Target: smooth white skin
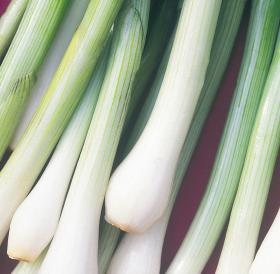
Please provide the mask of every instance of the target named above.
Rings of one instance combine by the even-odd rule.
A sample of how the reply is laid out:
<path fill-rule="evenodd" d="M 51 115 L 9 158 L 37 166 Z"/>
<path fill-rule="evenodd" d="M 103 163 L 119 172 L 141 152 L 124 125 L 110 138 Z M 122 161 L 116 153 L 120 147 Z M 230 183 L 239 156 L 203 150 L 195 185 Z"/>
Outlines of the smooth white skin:
<path fill-rule="evenodd" d="M 107 62 L 107 56 L 104 56 L 104 60 L 98 67 L 81 102 L 67 128 L 63 134 L 48 165 L 40 179 L 34 188 L 23 202 L 18 208 L 13 217 L 10 228 L 8 243 L 8 254 L 10 257 L 33 262 L 41 253 L 50 242 L 54 234 L 59 221 L 61 211 L 67 190 L 86 137 L 98 97 L 104 75 Z"/>
<path fill-rule="evenodd" d="M 249 274 L 280 274 L 280 261 L 279 257 L 280 251 L 280 211 L 279 209 L 274 221 L 259 249 L 252 264 L 250 269 Z"/>
<path fill-rule="evenodd" d="M 55 73 L 66 50 L 71 40 L 73 35 L 80 23 L 90 0 L 73 0 L 59 28 L 55 38 L 52 44 L 46 57 L 44 63 L 40 69 L 37 79 L 36 83 L 33 88 L 25 111 L 23 115 L 20 123 L 15 133 L 12 141 L 10 145 L 10 149 L 14 150 L 17 144 L 24 133 L 29 124 L 31 120 L 33 115 L 41 101 Z"/>
<path fill-rule="evenodd" d="M 162 248 L 164 241 L 167 224 L 168 224 L 169 214 L 164 214 L 166 215 L 162 218 L 143 234 L 133 234 L 127 233 L 121 241 L 117 249 L 114 254 L 109 267 L 107 274 L 159 274 L 160 272 L 161 260 Z"/>
<path fill-rule="evenodd" d="M 179 156 L 192 119 L 198 98 L 202 88 L 209 59 L 210 52 L 221 1 L 217 0 L 189 0 L 184 3 L 171 54 L 159 95 L 149 120 L 142 134 L 134 147 L 112 176 L 106 198 L 106 220 L 116 226 L 128 232 L 142 233 L 161 217 L 167 206 Z"/>

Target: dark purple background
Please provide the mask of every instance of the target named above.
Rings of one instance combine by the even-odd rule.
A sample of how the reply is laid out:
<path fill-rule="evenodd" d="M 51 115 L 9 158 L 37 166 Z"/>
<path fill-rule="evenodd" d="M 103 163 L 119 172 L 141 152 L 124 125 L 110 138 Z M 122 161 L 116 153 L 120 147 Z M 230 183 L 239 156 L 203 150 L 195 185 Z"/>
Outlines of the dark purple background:
<path fill-rule="evenodd" d="M 227 114 L 241 60 L 247 26 L 248 14 L 246 13 L 242 22 L 235 47 L 225 76 L 220 88 L 219 93 L 204 129 L 198 146 L 195 152 L 191 163 L 186 175 L 173 212 L 169 226 L 163 253 L 163 271 L 168 266 L 180 244 L 189 226 L 201 199 L 211 171 L 217 147 L 219 143 L 224 124 Z M 278 161 L 272 184 L 263 222 L 260 235 L 260 242 L 264 236 L 275 216 L 280 205 L 279 201 L 280 191 L 280 161 Z M 6 257 L 6 244 L 4 244 L 0 251 L 0 274 L 9 274 L 13 267 L 14 263 Z M 223 235 L 213 255 L 204 270 L 203 274 L 214 274 L 222 245 Z M 3 12 L 9 0 L 0 0 L 0 14 Z"/>

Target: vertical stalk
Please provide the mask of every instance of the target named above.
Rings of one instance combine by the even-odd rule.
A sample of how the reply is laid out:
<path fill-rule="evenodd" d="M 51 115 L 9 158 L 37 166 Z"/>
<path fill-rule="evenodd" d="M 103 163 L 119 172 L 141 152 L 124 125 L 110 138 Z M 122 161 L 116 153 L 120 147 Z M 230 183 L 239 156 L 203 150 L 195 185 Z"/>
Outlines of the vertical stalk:
<path fill-rule="evenodd" d="M 40 270 L 39 274 L 60 273 L 76 274 L 81 273 L 98 273 L 98 242 L 100 217 L 103 201 L 125 117 L 130 96 L 131 88 L 135 75 L 139 66 L 144 45 L 148 21 L 150 0 L 129 0 L 126 1 L 114 27 L 113 41 L 107 70 L 99 98 L 79 161 L 66 200 L 57 230 L 46 257 Z"/>
<path fill-rule="evenodd" d="M 128 155 L 112 175 L 106 197 L 106 217 L 109 222 L 126 231 L 140 233 L 147 229 L 164 214 L 168 203 L 179 157 L 185 138 L 188 132 L 198 99 L 204 82 L 211 49 L 221 3 L 221 0 L 186 0 L 184 4 L 179 21 L 175 38 L 166 72 L 154 107 L 148 122 L 138 141 Z M 142 197 L 146 197 L 145 202 Z"/>

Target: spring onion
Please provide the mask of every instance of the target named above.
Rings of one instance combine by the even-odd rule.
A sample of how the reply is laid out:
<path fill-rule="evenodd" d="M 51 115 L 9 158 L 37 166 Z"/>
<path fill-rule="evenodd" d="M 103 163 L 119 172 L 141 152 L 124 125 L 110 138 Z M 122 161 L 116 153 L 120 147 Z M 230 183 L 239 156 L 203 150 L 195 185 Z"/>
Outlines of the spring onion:
<path fill-rule="evenodd" d="M 117 160 L 122 159 L 124 155 L 127 155 L 133 145 L 134 145 L 138 138 L 140 133 L 143 129 L 146 123 L 152 108 L 154 104 L 155 98 L 154 98 L 157 94 L 161 85 L 164 74 L 167 64 L 171 49 L 173 39 L 169 43 L 158 71 L 157 75 L 146 102 L 143 107 L 140 113 L 138 118 L 135 123 L 135 126 L 130 134 L 128 140 L 126 135 L 123 135 L 120 143 L 122 143 L 122 139 L 125 139 L 127 141 L 124 147 L 121 147 L 120 151 L 119 151 L 117 156 Z M 100 258 L 102 261 L 106 259 L 107 264 L 101 264 L 106 265 L 106 269 L 101 269 L 100 272 L 103 273 L 107 273 L 103 270 L 107 270 L 110 260 L 107 259 L 111 258 L 116 247 L 116 245 L 120 235 L 120 230 L 117 228 L 106 223 L 108 228 L 105 230 L 108 230 L 108 237 L 104 233 L 104 237 L 102 237 L 104 249 L 103 254 Z M 139 259 L 136 261 L 140 263 Z M 127 270 L 130 271 L 129 267 Z M 115 256 L 115 254 L 113 258 L 117 256 Z M 116 269 L 113 270 L 116 271 Z"/>
<path fill-rule="evenodd" d="M 154 72 L 160 57 L 161 57 L 163 48 L 158 49 L 158 45 L 160 44 L 164 45 L 169 37 L 170 32 L 173 28 L 176 17 L 175 14 L 176 1 L 165 0 L 161 5 L 159 11 L 156 12 L 150 11 L 150 16 L 154 14 L 156 18 L 152 24 L 149 35 L 147 34 L 146 42 L 139 69 L 136 74 L 132 89 L 133 94 L 131 97 L 122 134 L 114 163 L 116 166 L 126 155 L 128 150 L 126 142 L 128 135 L 130 138 L 131 124 L 134 123 L 134 114 L 137 110 L 137 106 L 140 99 L 148 89 L 147 84 L 150 80 L 151 76 Z M 108 231 L 106 237 L 102 237 L 99 257 L 100 259 L 99 272 L 105 274 L 109 263 L 118 241 L 120 233 L 119 229 L 112 226 L 107 223 L 105 231 Z M 154 5 L 155 10 L 159 5 Z M 160 31 L 164 28 L 165 32 Z"/>
<path fill-rule="evenodd" d="M 86 92 L 83 97 L 70 122 L 63 134 L 44 172 L 34 188 L 24 201 L 17 209 L 12 220 L 9 233 L 8 248 L 8 255 L 19 260 L 29 261 L 34 262 L 40 254 L 50 242 L 54 234 L 59 221 L 61 211 L 67 190 L 77 163 L 93 114 L 104 77 L 107 61 L 108 49 L 102 57 L 102 60 L 93 75 Z"/>
<path fill-rule="evenodd" d="M 0 67 L 0 156 L 0 160 L 8 146 L 16 127 L 25 108 L 30 94 L 31 89 L 35 81 L 36 75 L 39 68 L 43 61 L 49 47 L 53 39 L 56 30 L 63 16 L 69 1 L 64 0 L 60 1 L 56 0 L 30 0 L 29 4 L 10 47 Z"/>
<path fill-rule="evenodd" d="M 249 145 L 248 150 L 237 193 L 232 210 L 223 248 L 216 273 L 225 274 L 233 273 L 247 274 L 254 257 L 259 231 L 269 189 L 277 157 L 280 144 L 280 47 L 280 37 L 276 46 L 272 63 L 266 83 Z M 270 7 L 276 10 L 274 11 L 280 19 L 280 2 L 276 1 L 276 5 Z M 267 269 L 265 273 L 269 273 Z"/>
<path fill-rule="evenodd" d="M 25 111 L 20 119 L 20 123 L 16 129 L 10 147 L 13 151 L 23 134 L 31 120 L 33 115 L 50 83 L 68 46 L 74 33 L 75 32 L 83 17 L 86 9 L 90 0 L 73 0 L 70 5 L 58 30 L 55 36 L 55 38 L 47 54 L 43 64 L 38 73 L 36 83 L 33 88 Z"/>
<path fill-rule="evenodd" d="M 269 230 L 256 254 L 255 258 L 250 268 L 249 274 L 261 274 L 265 273 L 272 274 L 276 274 L 280 273 L 279 246 L 280 248 L 280 209 L 278 212 L 272 225 Z"/>
<path fill-rule="evenodd" d="M 88 84 L 98 58 L 101 53 L 114 20 L 122 4 L 122 0 L 91 0 L 84 17 L 71 42 L 53 79 L 43 99 L 23 137 L 5 165 L 0 174 L 0 213 L 1 217 L 0 230 L 0 240 L 2 240 L 7 232 L 13 214 L 20 203 L 24 200 L 42 169 L 62 133 Z"/>
<path fill-rule="evenodd" d="M 109 59 L 108 67 L 87 137 L 69 190 L 56 233 L 40 270 L 39 274 L 52 273 L 98 273 L 97 263 L 99 224 L 102 206 L 116 150 L 124 121 L 130 94 L 131 86 L 140 63 L 142 52 L 145 42 L 150 2 L 149 0 L 129 0 L 126 1 L 114 27 L 112 46 Z"/>
<path fill-rule="evenodd" d="M 181 153 L 179 163 L 173 183 L 174 186 L 168 207 L 163 217 L 148 230 L 142 234 L 126 234 L 116 250 L 109 268 L 108 274 L 112 273 L 116 274 L 121 273 L 137 273 L 141 274 L 150 273 L 159 273 L 161 262 L 161 255 L 163 243 L 170 214 L 186 170 L 189 164 L 192 155 L 197 143 L 205 121 L 207 117 L 216 94 L 230 55 L 238 29 L 245 3 L 243 0 L 233 2 L 223 0 L 222 4 L 212 48 L 205 82 L 196 108 L 195 115 Z M 152 89 L 139 115 L 127 144 L 127 151 L 134 144 L 144 127 L 151 112 L 163 78 L 170 51 L 166 50 L 165 56 L 163 60 Z"/>
<path fill-rule="evenodd" d="M 133 232 L 143 232 L 162 216 L 168 204 L 172 183 L 179 157 L 195 108 L 205 77 L 206 69 L 208 64 L 212 42 L 220 8 L 221 0 L 186 0 L 184 4 L 179 21 L 169 62 L 159 94 L 152 113 L 144 130 L 136 144 L 128 155 L 112 175 L 106 198 L 106 219 L 114 225 L 126 231 Z"/>
<path fill-rule="evenodd" d="M 29 0 L 12 0 L 6 10 L 5 13 L 1 16 L 0 21 L 0 58 L 1 60 L 4 56 L 16 32 L 21 20 L 24 13 L 28 4 Z"/>
<path fill-rule="evenodd" d="M 237 188 L 245 159 L 246 152 L 263 89 L 268 72 L 272 56 L 278 28 L 279 18 L 276 7 L 277 0 L 269 1 L 260 0 L 254 2 L 249 28 L 243 60 L 237 84 L 222 138 L 216 157 L 214 165 L 205 194 L 187 234 L 167 273 L 188 273 L 190 274 L 201 273 L 217 242 L 230 212 Z"/>

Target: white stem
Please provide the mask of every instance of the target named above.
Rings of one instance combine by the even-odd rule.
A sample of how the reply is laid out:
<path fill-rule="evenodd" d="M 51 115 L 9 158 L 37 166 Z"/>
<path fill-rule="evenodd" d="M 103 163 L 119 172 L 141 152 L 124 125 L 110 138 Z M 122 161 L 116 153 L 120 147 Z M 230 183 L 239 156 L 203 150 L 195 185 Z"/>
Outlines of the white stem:
<path fill-rule="evenodd" d="M 173 194 L 170 201 L 169 206 L 164 215 L 150 228 L 142 234 L 136 234 L 126 233 L 117 248 L 109 265 L 107 274 L 128 274 L 132 273 L 137 274 L 151 274 L 149 273 L 157 274 L 160 270 L 161 253 L 166 229 L 171 211 L 175 200 L 176 194 Z M 172 35 L 166 49 L 155 79 L 148 96 L 135 122 L 134 127 L 130 133 L 124 151 L 125 155 L 135 143 L 144 128 L 157 96 L 162 82 L 174 39 L 174 35 Z M 180 175 L 175 177 L 177 179 L 174 183 L 175 192 L 177 193 L 184 172 L 180 172 Z M 184 162 L 181 158 L 180 162 Z"/>
<path fill-rule="evenodd" d="M 62 136 L 49 163 L 40 179 L 32 191 L 18 208 L 13 217 L 10 228 L 8 246 L 8 255 L 12 258 L 33 262 L 40 254 L 50 242 L 55 232 L 58 222 L 66 193 L 83 145 L 97 101 L 105 73 L 107 62 L 108 50 L 103 54 L 102 62 L 97 66 L 87 90 L 71 121 Z"/>
<path fill-rule="evenodd" d="M 14 150 L 16 146 L 30 122 L 34 113 L 35 112 L 51 81 L 56 71 L 67 48 L 72 38 L 74 33 L 79 25 L 83 17 L 87 7 L 90 0 L 73 0 L 71 5 L 68 9 L 54 39 L 43 64 L 40 69 L 36 83 L 33 88 L 27 106 L 15 133 L 12 141 L 10 145 L 10 149 Z"/>
<path fill-rule="evenodd" d="M 280 211 L 279 209 L 276 217 L 266 236 L 261 245 L 250 268 L 249 274 L 280 274 L 280 262 L 279 258 L 280 250 Z"/>
<path fill-rule="evenodd" d="M 155 106 L 148 122 L 138 141 L 130 153 L 113 174 L 106 197 L 106 219 L 111 223 L 126 231 L 140 233 L 146 230 L 157 220 L 161 217 L 167 206 L 180 153 L 192 119 L 198 98 L 203 85 L 219 11 L 221 0 L 186 0 L 184 4 L 177 30 L 174 43 L 164 79 Z"/>
<path fill-rule="evenodd" d="M 214 43 L 211 52 L 210 62 L 207 69 L 207 74 L 203 89 L 200 96 L 192 123 L 180 155 L 179 163 L 173 183 L 173 188 L 168 207 L 161 219 L 157 222 L 143 234 L 126 234 L 119 245 L 112 259 L 109 273 L 127 273 L 156 274 L 160 273 L 162 247 L 164 242 L 165 234 L 170 214 L 182 181 L 194 150 L 204 123 L 218 89 L 218 86 L 230 55 L 231 50 L 241 17 L 242 11 L 244 4 L 243 0 L 229 5 L 227 1 L 223 1 L 218 21 L 218 27 L 215 33 Z M 138 138 L 146 124 L 159 91 L 166 68 L 170 53 L 174 36 L 172 35 L 159 68 L 154 82 L 147 98 L 138 116 L 128 140 L 125 151 L 129 151 Z M 219 53 L 219 58 L 216 57 Z"/>
<path fill-rule="evenodd" d="M 139 65 L 144 44 L 149 7 L 149 0 L 132 0 L 127 2 L 119 16 L 114 29 L 113 39 L 108 66 L 98 102 L 72 182 L 62 213 L 59 224 L 45 260 L 40 270 L 39 274 L 79 274 L 98 273 L 98 250 L 99 220 L 106 189 L 108 184 L 113 162 L 125 117 L 128 102 L 132 83 Z"/>

